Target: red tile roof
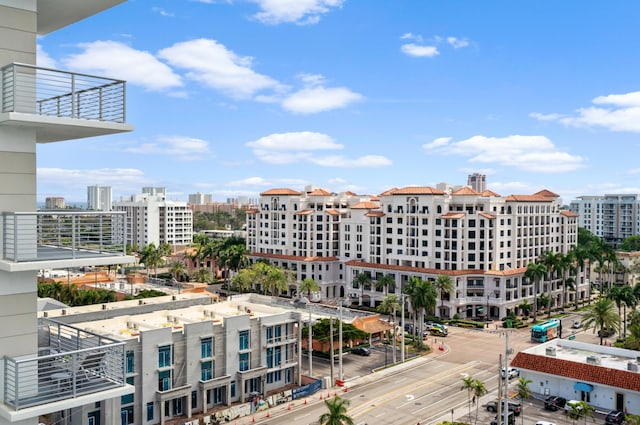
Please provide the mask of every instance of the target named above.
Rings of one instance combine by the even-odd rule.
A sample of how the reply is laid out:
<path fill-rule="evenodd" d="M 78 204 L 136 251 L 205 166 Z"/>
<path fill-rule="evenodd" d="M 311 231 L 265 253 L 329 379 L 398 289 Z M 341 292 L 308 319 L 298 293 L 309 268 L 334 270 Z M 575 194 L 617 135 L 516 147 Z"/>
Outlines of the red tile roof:
<path fill-rule="evenodd" d="M 486 190 L 481 193 L 482 196 L 491 197 L 500 197 L 500 195 L 490 190 Z"/>
<path fill-rule="evenodd" d="M 329 196 L 332 194 L 324 189 L 318 188 L 307 194 L 310 196 Z"/>
<path fill-rule="evenodd" d="M 427 186 L 409 186 L 411 187 L 398 188 L 394 188 L 382 193 L 380 196 L 387 195 L 444 195 L 444 192 L 435 188 Z"/>
<path fill-rule="evenodd" d="M 297 215 L 308 215 L 314 212 L 310 209 L 305 209 L 295 213 Z"/>
<path fill-rule="evenodd" d="M 351 209 L 379 209 L 380 205 L 376 203 L 367 201 L 363 202 L 361 202 L 351 206 Z"/>
<path fill-rule="evenodd" d="M 380 217 L 385 216 L 385 213 L 381 211 L 370 211 L 366 213 L 365 216 L 370 217 Z"/>
<path fill-rule="evenodd" d="M 246 212 L 248 214 L 254 214 L 259 213 L 259 210 L 254 208 L 252 209 L 247 209 Z"/>
<path fill-rule="evenodd" d="M 575 213 L 571 211 L 567 210 L 560 210 L 560 214 L 565 216 L 568 217 L 578 217 L 578 214 Z"/>
<path fill-rule="evenodd" d="M 552 202 L 552 198 L 547 196 L 537 195 L 511 195 L 504 197 L 505 201 L 520 202 Z"/>
<path fill-rule="evenodd" d="M 297 191 L 291 189 L 285 188 L 274 188 L 261 193 L 260 194 L 261 196 L 278 195 L 300 195 L 301 193 Z"/>
<path fill-rule="evenodd" d="M 476 196 L 480 195 L 480 193 L 466 186 L 452 193 L 452 195 L 463 195 L 461 196 L 467 195 L 471 195 Z"/>
<path fill-rule="evenodd" d="M 537 355 L 523 352 L 519 352 L 511 362 L 511 366 L 515 367 L 564 377 L 574 379 L 580 381 L 599 384 L 636 391 L 640 391 L 640 374 L 635 372 L 582 363 L 541 355 Z"/>
<path fill-rule="evenodd" d="M 450 219 L 460 219 L 464 218 L 466 213 L 462 212 L 448 212 L 450 213 L 443 214 L 441 217 L 441 218 Z"/>
<path fill-rule="evenodd" d="M 325 211 L 327 213 L 331 215 L 339 215 L 340 213 L 340 212 L 334 209 L 329 209 Z"/>
<path fill-rule="evenodd" d="M 534 195 L 538 195 L 546 197 L 557 198 L 559 197 L 559 195 L 546 189 L 544 189 L 540 191 L 535 193 Z"/>
<path fill-rule="evenodd" d="M 477 214 L 485 218 L 490 219 L 495 219 L 496 217 L 495 215 L 485 212 L 481 212 Z"/>
<path fill-rule="evenodd" d="M 346 191 L 345 194 L 349 196 L 357 196 L 356 193 L 355 193 L 351 191 Z"/>

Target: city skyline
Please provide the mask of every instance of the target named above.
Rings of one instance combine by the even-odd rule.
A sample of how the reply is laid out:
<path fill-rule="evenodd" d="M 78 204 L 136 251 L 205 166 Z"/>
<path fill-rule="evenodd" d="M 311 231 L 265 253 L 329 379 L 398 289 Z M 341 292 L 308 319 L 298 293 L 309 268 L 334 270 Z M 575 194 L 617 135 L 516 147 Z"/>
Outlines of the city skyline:
<path fill-rule="evenodd" d="M 260 192 L 279 186 L 300 190 L 310 184 L 331 190 L 377 195 L 392 187 L 433 186 L 441 182 L 463 186 L 474 171 L 487 175 L 487 188 L 502 195 L 533 193 L 546 188 L 560 195 L 565 205 L 578 196 L 611 193 L 640 193 L 637 134 L 640 130 L 640 96 L 636 79 L 640 5 L 629 2 L 610 4 L 592 1 L 581 2 L 579 9 L 566 2 L 548 7 L 538 2 L 499 2 L 492 10 L 477 2 L 459 5 L 409 1 L 379 2 L 317 0 L 301 3 L 262 0 L 229 2 L 168 0 L 151 2 L 129 1 L 82 22 L 38 39 L 39 65 L 127 80 L 127 121 L 136 127 L 135 132 L 91 140 L 38 146 L 38 201 L 59 195 L 69 203 L 85 202 L 87 185 L 113 186 L 113 200 L 136 193 L 144 186 L 167 186 L 167 199 L 186 201 L 191 193 L 212 193 L 215 202 L 242 195 L 255 199 Z"/>

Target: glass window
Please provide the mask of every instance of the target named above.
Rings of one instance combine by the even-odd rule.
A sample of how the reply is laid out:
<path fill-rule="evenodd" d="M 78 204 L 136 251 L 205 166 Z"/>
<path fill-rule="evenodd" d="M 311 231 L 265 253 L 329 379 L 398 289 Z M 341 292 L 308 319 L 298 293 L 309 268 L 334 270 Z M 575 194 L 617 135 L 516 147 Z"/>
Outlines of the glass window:
<path fill-rule="evenodd" d="M 126 354 L 126 373 L 134 373 L 134 351 L 127 351 Z"/>
<path fill-rule="evenodd" d="M 212 357 L 212 342 L 213 342 L 211 337 L 207 337 L 209 338 L 203 338 L 201 341 L 201 358 L 208 358 Z"/>
<path fill-rule="evenodd" d="M 152 421 L 154 418 L 154 403 L 152 402 L 150 402 L 146 404 L 146 409 L 147 421 Z"/>
<path fill-rule="evenodd" d="M 191 394 L 191 407 L 192 409 L 196 409 L 197 407 L 197 391 L 192 391 Z"/>
<path fill-rule="evenodd" d="M 243 353 L 239 355 L 239 370 L 241 371 L 245 371 L 249 370 L 249 353 Z"/>
<path fill-rule="evenodd" d="M 134 393 L 122 396 L 121 397 L 121 405 L 130 404 L 134 402 Z M 127 384 L 132 385 L 134 385 L 134 377 L 127 377 L 126 380 Z"/>
<path fill-rule="evenodd" d="M 207 381 L 212 379 L 213 378 L 212 369 L 212 361 L 201 362 L 201 380 L 203 381 Z"/>
<path fill-rule="evenodd" d="M 167 391 L 171 389 L 171 372 L 172 371 L 168 370 L 167 371 L 163 371 L 159 373 L 159 381 L 158 390 L 161 391 Z"/>
<path fill-rule="evenodd" d="M 236 382 L 234 381 L 232 381 L 230 385 L 230 397 L 232 398 L 236 397 Z"/>
<path fill-rule="evenodd" d="M 172 346 L 169 345 L 165 346 L 159 347 L 158 352 L 159 353 L 158 360 L 158 367 L 160 368 L 167 367 L 171 366 L 171 347 Z"/>
<path fill-rule="evenodd" d="M 247 330 L 245 331 L 241 331 L 239 335 L 239 349 L 241 350 L 245 350 L 249 349 L 249 331 Z"/>
<path fill-rule="evenodd" d="M 133 406 L 129 406 L 121 408 L 121 423 L 122 425 L 126 425 L 133 424 L 134 422 L 134 410 Z"/>

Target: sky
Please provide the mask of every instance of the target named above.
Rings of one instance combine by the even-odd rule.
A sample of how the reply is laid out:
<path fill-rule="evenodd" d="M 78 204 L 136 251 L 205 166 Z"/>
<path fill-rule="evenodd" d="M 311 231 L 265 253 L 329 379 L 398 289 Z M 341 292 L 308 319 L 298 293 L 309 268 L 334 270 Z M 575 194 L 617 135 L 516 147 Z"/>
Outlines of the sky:
<path fill-rule="evenodd" d="M 502 195 L 531 194 L 545 188 L 559 194 L 565 204 L 578 196 L 640 192 L 640 2 L 633 0 L 517 0 L 132 0 L 38 39 L 38 65 L 127 81 L 127 122 L 136 128 L 132 133 L 38 145 L 38 201 L 50 196 L 63 196 L 67 203 L 85 202 L 87 185 L 111 185 L 114 199 L 140 193 L 143 186 L 165 186 L 170 200 L 187 201 L 190 193 L 211 194 L 216 202 L 239 196 L 253 197 L 270 188 L 302 189 L 309 184 L 331 191 L 375 195 L 393 187 L 434 186 L 441 182 L 464 186 L 470 173 L 486 173 L 488 188 Z"/>

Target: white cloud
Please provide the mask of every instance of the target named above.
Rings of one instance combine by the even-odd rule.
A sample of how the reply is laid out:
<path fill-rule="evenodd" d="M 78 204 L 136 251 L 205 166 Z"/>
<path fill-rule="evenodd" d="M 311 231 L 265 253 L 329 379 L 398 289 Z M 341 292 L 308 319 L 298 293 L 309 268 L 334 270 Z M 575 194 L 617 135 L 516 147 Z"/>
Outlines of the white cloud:
<path fill-rule="evenodd" d="M 346 107 L 352 103 L 362 100 L 363 96 L 344 87 L 327 88 L 323 87 L 310 87 L 301 90 L 286 97 L 282 102 L 282 107 L 289 112 L 304 114 L 309 114 L 327 111 Z"/>
<path fill-rule="evenodd" d="M 171 156 L 174 159 L 183 161 L 194 160 L 199 160 L 206 159 L 209 153 L 208 142 L 199 139 L 182 136 L 158 136 L 155 140 L 137 145 L 130 146 L 124 149 L 127 152 L 132 153 L 149 155 L 150 154 Z"/>
<path fill-rule="evenodd" d="M 46 183 L 43 187 L 38 188 L 39 195 L 46 195 L 50 194 L 60 196 L 68 191 L 75 193 L 86 193 L 86 186 L 94 184 L 116 187 L 120 190 L 133 190 L 138 191 L 140 187 L 153 183 L 144 176 L 144 172 L 138 169 L 124 168 L 80 169 L 44 168 L 37 168 L 37 180 Z M 65 199 L 71 200 L 75 197 L 71 195 L 65 195 Z M 77 201 L 82 201 L 82 199 L 74 199 Z"/>
<path fill-rule="evenodd" d="M 49 56 L 47 52 L 45 52 L 40 44 L 38 44 L 37 47 L 36 57 L 37 61 L 37 66 L 41 67 L 50 68 L 59 68 L 55 60 Z"/>
<path fill-rule="evenodd" d="M 580 127 L 603 127 L 611 131 L 640 132 L 640 91 L 623 94 L 615 94 L 597 97 L 592 100 L 593 105 L 605 105 L 603 106 L 594 106 L 577 109 L 577 115 L 571 116 L 556 114 L 547 114 L 531 113 L 530 116 L 539 119 L 545 119 L 551 121 L 555 121 L 569 126 Z"/>
<path fill-rule="evenodd" d="M 138 85 L 150 90 L 164 90 L 182 86 L 182 82 L 179 76 L 172 71 L 169 67 L 156 59 L 153 55 L 148 52 L 136 50 L 122 43 L 113 41 L 98 41 L 90 43 L 85 43 L 78 45 L 83 49 L 82 53 L 69 56 L 62 61 L 67 68 L 83 72 L 101 75 L 107 75 L 111 77 L 125 80 L 130 84 Z"/>
<path fill-rule="evenodd" d="M 256 176 L 234 181 L 227 183 L 227 186 L 234 187 L 265 187 L 288 186 L 304 186 L 307 182 L 301 179 L 278 179 L 258 177 Z"/>
<path fill-rule="evenodd" d="M 512 135 L 503 138 L 476 136 L 453 143 L 451 138 L 440 138 L 422 146 L 426 151 L 448 155 L 457 155 L 469 157 L 469 161 L 475 163 L 492 163 L 534 172 L 543 172 L 548 173 L 572 171 L 586 166 L 584 158 L 561 151 L 547 138 L 543 136 L 530 136 Z"/>
<path fill-rule="evenodd" d="M 158 7 L 153 7 L 152 10 L 153 11 L 161 15 L 162 16 L 169 17 L 173 17 L 174 15 L 173 13 L 169 12 L 162 8 Z"/>
<path fill-rule="evenodd" d="M 464 39 L 460 39 L 456 37 L 447 37 L 447 43 L 449 44 L 456 49 L 461 48 L 467 47 L 470 44 L 468 40 Z"/>
<path fill-rule="evenodd" d="M 262 23 L 274 25 L 282 23 L 294 23 L 300 25 L 315 24 L 320 21 L 321 16 L 328 13 L 334 8 L 340 8 L 345 0 L 250 0 L 260 7 L 261 11 L 253 16 Z"/>
<path fill-rule="evenodd" d="M 437 47 L 433 46 L 423 46 L 417 45 L 413 43 L 409 43 L 401 46 L 401 51 L 406 54 L 410 56 L 419 57 L 433 57 L 439 54 Z"/>
<path fill-rule="evenodd" d="M 186 69 L 186 77 L 202 84 L 220 91 L 233 98 L 240 99 L 249 98 L 261 90 L 270 89 L 280 90 L 284 88 L 275 80 L 270 77 L 255 72 L 251 67 L 254 58 L 246 56 L 238 56 L 223 45 L 214 40 L 206 39 L 196 39 L 189 41 L 177 43 L 170 47 L 163 49 L 158 53 L 159 57 L 166 60 L 174 67 Z"/>
<path fill-rule="evenodd" d="M 264 162 L 275 164 L 287 164 L 301 162 L 305 162 L 326 167 L 377 167 L 390 165 L 391 161 L 385 157 L 376 155 L 368 155 L 357 158 L 350 159 L 340 155 L 319 156 L 314 154 L 318 151 L 335 150 L 341 150 L 344 146 L 335 142 L 333 138 L 325 134 L 310 132 L 293 132 L 287 133 L 271 134 L 255 141 L 246 143 L 253 151 L 257 158 Z"/>

